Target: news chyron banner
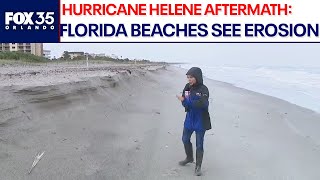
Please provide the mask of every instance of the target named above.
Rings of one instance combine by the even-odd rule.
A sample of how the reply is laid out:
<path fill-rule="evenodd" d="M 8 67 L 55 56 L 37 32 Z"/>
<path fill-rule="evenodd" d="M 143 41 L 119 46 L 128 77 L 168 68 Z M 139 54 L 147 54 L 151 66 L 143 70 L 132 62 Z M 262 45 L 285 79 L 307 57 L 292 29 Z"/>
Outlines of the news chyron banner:
<path fill-rule="evenodd" d="M 167 0 L 158 0 L 154 1 L 146 0 L 33 0 L 13 0 L 9 1 L 1 0 L 0 5 L 0 42 L 41 42 L 46 43 L 69 42 L 320 42 L 319 37 L 320 31 L 319 27 L 320 15 L 318 6 L 319 2 L 315 0 L 228 0 L 181 0 L 177 1 Z"/>

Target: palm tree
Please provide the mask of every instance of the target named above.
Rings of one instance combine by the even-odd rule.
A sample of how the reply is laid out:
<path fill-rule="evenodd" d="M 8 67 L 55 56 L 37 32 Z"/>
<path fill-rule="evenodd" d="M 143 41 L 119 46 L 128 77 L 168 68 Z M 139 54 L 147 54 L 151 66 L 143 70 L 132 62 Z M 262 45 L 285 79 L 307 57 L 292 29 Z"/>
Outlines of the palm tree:
<path fill-rule="evenodd" d="M 64 51 L 63 54 L 63 59 L 66 60 L 71 58 L 68 51 Z"/>

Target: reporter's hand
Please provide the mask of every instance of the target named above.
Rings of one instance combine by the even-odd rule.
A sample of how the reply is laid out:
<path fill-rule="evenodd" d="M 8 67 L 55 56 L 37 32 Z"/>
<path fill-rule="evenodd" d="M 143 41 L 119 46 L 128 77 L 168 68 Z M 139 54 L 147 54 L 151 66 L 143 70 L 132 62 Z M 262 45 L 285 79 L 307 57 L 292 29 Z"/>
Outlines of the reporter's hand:
<path fill-rule="evenodd" d="M 177 95 L 177 98 L 181 101 L 185 100 L 184 99 L 184 97 L 182 96 Z"/>

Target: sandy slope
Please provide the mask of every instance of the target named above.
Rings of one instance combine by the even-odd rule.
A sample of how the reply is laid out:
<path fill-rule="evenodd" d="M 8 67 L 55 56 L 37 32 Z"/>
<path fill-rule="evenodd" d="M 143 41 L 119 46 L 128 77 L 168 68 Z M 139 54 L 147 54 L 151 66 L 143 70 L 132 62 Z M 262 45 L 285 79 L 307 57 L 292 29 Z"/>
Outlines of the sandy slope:
<path fill-rule="evenodd" d="M 19 86 L 2 87 L 0 91 L 0 179 L 149 179 L 217 179 L 221 180 L 260 179 L 298 179 L 319 180 L 320 176 L 318 169 L 320 162 L 320 115 L 310 111 L 277 99 L 234 87 L 228 84 L 209 80 L 204 80 L 211 92 L 210 105 L 210 110 L 213 126 L 213 130 L 208 131 L 206 135 L 204 160 L 203 165 L 204 176 L 198 178 L 193 176 L 194 163 L 182 168 L 176 164 L 185 157 L 181 140 L 184 111 L 180 103 L 176 100 L 175 95 L 181 92 L 186 80 L 184 71 L 170 67 L 166 70 L 150 71 L 132 69 L 131 74 L 124 70 L 113 76 L 83 78 L 79 81 L 65 84 L 54 84 L 43 86 L 36 85 L 31 87 Z M 46 150 L 44 157 L 30 175 L 27 174 L 36 152 Z"/>

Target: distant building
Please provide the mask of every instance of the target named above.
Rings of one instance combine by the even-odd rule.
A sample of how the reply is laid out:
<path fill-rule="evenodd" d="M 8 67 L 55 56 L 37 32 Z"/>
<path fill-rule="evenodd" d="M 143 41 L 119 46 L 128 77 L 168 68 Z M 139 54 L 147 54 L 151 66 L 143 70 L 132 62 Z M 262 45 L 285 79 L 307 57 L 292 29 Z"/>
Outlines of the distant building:
<path fill-rule="evenodd" d="M 43 56 L 43 44 L 41 43 L 0 43 L 0 52 L 3 51 L 20 52 L 29 53 L 38 56 Z"/>
<path fill-rule="evenodd" d="M 113 53 L 110 57 L 114 59 L 118 59 L 118 56 L 114 54 Z"/>
<path fill-rule="evenodd" d="M 51 51 L 49 50 L 43 50 L 43 56 L 46 58 L 51 59 Z"/>
<path fill-rule="evenodd" d="M 91 55 L 89 56 L 96 57 L 105 57 L 107 56 L 103 53 L 95 54 L 96 53 L 92 53 L 88 55 Z"/>
<path fill-rule="evenodd" d="M 86 54 L 83 52 L 67 52 L 69 55 L 71 60 L 72 59 L 73 59 L 80 56 L 84 56 Z"/>

